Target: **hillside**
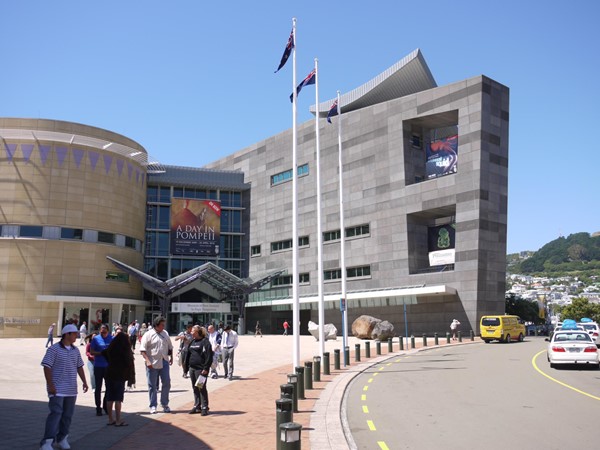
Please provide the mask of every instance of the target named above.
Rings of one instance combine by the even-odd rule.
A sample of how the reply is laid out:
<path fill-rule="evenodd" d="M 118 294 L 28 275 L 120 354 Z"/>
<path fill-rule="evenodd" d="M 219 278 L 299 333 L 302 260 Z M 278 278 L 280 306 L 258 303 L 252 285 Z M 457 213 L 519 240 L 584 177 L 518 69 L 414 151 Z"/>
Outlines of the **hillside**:
<path fill-rule="evenodd" d="M 600 271 L 600 233 L 579 232 L 566 237 L 561 237 L 546 244 L 536 252 L 524 252 L 520 254 L 513 254 L 507 255 L 507 272 L 528 274 L 544 272 L 549 273 L 563 272 Z"/>

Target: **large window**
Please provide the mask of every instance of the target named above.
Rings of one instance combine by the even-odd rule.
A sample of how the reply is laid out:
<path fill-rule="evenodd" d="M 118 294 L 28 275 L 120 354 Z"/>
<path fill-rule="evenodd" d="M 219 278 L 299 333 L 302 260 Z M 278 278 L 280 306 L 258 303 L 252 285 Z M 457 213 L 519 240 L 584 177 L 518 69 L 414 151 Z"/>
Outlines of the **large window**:
<path fill-rule="evenodd" d="M 348 279 L 355 278 L 367 278 L 371 276 L 370 265 L 360 266 L 348 268 L 346 270 L 346 275 Z M 324 280 L 328 281 L 341 279 L 341 269 L 333 269 L 324 271 Z"/>
<path fill-rule="evenodd" d="M 271 176 L 271 186 L 273 186 L 292 180 L 293 176 L 292 168 L 288 170 Z M 309 167 L 308 163 L 297 167 L 297 173 L 298 177 L 305 176 L 309 174 Z"/>
<path fill-rule="evenodd" d="M 221 232 L 242 232 L 242 211 L 238 210 L 233 210 L 221 209 Z"/>
<path fill-rule="evenodd" d="M 271 252 L 273 253 L 285 250 L 291 249 L 292 247 L 292 239 L 287 239 L 289 240 L 285 240 L 271 243 Z"/>
<path fill-rule="evenodd" d="M 345 229 L 345 233 L 347 238 L 352 237 L 362 236 L 369 235 L 370 233 L 370 228 L 369 224 L 365 224 L 353 227 L 348 227 Z"/>
<path fill-rule="evenodd" d="M 323 240 L 324 242 L 340 240 L 341 234 L 339 229 L 337 230 L 323 232 Z"/>
<path fill-rule="evenodd" d="M 43 227 L 41 226 L 31 226 L 21 225 L 20 228 L 20 236 L 23 237 L 28 237 L 41 238 L 43 234 Z"/>
<path fill-rule="evenodd" d="M 98 232 L 98 242 L 112 244 L 116 243 L 115 242 L 115 235 L 114 233 L 110 233 L 99 231 Z"/>
<path fill-rule="evenodd" d="M 261 256 L 261 245 L 254 245 L 256 246 L 251 246 L 251 255 L 252 257 L 256 257 Z"/>
<path fill-rule="evenodd" d="M 65 239 L 82 240 L 83 236 L 83 229 L 67 228 L 61 228 L 61 239 Z"/>

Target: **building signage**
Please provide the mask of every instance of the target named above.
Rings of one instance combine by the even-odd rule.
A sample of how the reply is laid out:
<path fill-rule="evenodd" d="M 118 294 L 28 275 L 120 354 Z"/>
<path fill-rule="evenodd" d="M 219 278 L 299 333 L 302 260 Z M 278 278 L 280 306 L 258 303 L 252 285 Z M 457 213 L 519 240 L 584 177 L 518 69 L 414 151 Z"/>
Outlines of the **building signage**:
<path fill-rule="evenodd" d="M 455 260 L 455 224 L 448 224 L 444 225 L 438 226 L 428 228 L 428 246 L 430 267 L 449 264 L 454 264 Z"/>
<path fill-rule="evenodd" d="M 428 143 L 426 147 L 426 170 L 427 178 L 430 179 L 458 172 L 457 171 L 458 149 L 458 136 L 454 135 L 443 139 L 441 139 Z"/>
<path fill-rule="evenodd" d="M 226 302 L 220 303 L 177 303 L 175 302 L 171 304 L 171 312 L 176 313 L 231 313 L 231 307 L 230 303 Z"/>
<path fill-rule="evenodd" d="M 221 207 L 220 202 L 213 200 L 200 200 L 194 199 L 172 198 L 171 202 L 170 249 L 171 255 L 217 256 L 219 252 Z"/>
<path fill-rule="evenodd" d="M 42 322 L 40 318 L 33 318 L 13 317 L 4 317 L 0 319 L 0 323 L 4 323 L 6 325 L 38 325 Z"/>

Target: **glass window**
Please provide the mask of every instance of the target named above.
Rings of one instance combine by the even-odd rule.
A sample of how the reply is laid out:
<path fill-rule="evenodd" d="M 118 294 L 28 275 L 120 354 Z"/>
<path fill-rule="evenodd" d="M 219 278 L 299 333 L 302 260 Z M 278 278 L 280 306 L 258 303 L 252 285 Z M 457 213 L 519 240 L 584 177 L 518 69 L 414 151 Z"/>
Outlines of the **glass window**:
<path fill-rule="evenodd" d="M 147 201 L 150 202 L 157 202 L 158 200 L 158 187 L 156 186 L 148 186 L 147 191 Z"/>
<path fill-rule="evenodd" d="M 147 258 L 144 262 L 144 272 L 152 276 L 156 276 L 156 260 L 151 258 Z"/>
<path fill-rule="evenodd" d="M 181 260 L 177 259 L 171 259 L 171 278 L 175 277 L 183 273 L 181 267 L 182 267 Z"/>
<path fill-rule="evenodd" d="M 370 234 L 370 228 L 369 224 L 365 224 L 354 227 L 350 227 L 345 229 L 346 237 L 353 237 L 362 235 L 366 235 Z"/>
<path fill-rule="evenodd" d="M 159 201 L 162 203 L 170 203 L 171 197 L 171 191 L 170 187 L 160 187 L 160 191 L 159 195 L 160 195 Z"/>
<path fill-rule="evenodd" d="M 170 207 L 166 206 L 159 206 L 158 209 L 158 228 L 161 229 L 169 229 L 170 227 Z"/>
<path fill-rule="evenodd" d="M 217 200 L 218 198 L 218 194 L 217 190 L 210 190 L 208 193 L 208 199 Z"/>
<path fill-rule="evenodd" d="M 253 257 L 260 256 L 261 254 L 261 246 L 259 245 L 254 245 L 256 246 L 251 246 L 251 256 Z"/>
<path fill-rule="evenodd" d="M 233 210 L 235 211 L 231 211 L 231 231 L 234 232 L 241 232 L 242 230 L 242 211 L 238 210 Z"/>
<path fill-rule="evenodd" d="M 43 227 L 41 226 L 31 226 L 21 225 L 20 228 L 20 236 L 23 237 L 30 237 L 41 238 L 43 233 Z"/>
<path fill-rule="evenodd" d="M 179 198 L 183 198 L 184 196 L 183 192 L 184 192 L 183 188 L 179 187 L 174 187 L 173 190 L 173 197 Z"/>
<path fill-rule="evenodd" d="M 273 279 L 271 284 L 273 286 L 271 287 L 287 286 L 291 286 L 293 280 L 292 275 L 283 275 Z"/>
<path fill-rule="evenodd" d="M 67 239 L 82 240 L 83 236 L 83 230 L 81 229 L 69 228 L 61 228 L 61 239 Z"/>
<path fill-rule="evenodd" d="M 271 243 L 271 253 L 276 252 L 284 250 L 291 249 L 292 247 L 292 241 L 293 240 L 289 239 L 288 240 L 280 241 Z"/>
<path fill-rule="evenodd" d="M 350 278 L 366 277 L 370 277 L 371 273 L 370 270 L 370 266 L 359 266 L 361 267 L 357 267 L 349 268 L 347 270 L 347 277 Z"/>
<path fill-rule="evenodd" d="M 324 271 L 324 279 L 325 281 L 330 280 L 334 280 L 341 279 L 341 269 L 335 269 L 333 270 L 328 270 Z"/>
<path fill-rule="evenodd" d="M 241 197 L 242 199 L 241 192 L 232 192 L 232 202 L 231 206 L 236 207 L 240 207 L 242 206 Z"/>
<path fill-rule="evenodd" d="M 109 233 L 100 231 L 98 231 L 98 242 L 105 243 L 114 244 L 115 242 L 115 236 L 113 233 Z"/>
<path fill-rule="evenodd" d="M 310 284 L 310 274 L 308 273 L 300 273 L 299 276 L 299 284 Z"/>
<path fill-rule="evenodd" d="M 158 261 L 157 268 L 157 272 L 156 277 L 160 279 L 165 280 L 168 278 L 168 260 L 164 259 L 159 259 Z"/>
<path fill-rule="evenodd" d="M 300 236 L 298 239 L 298 246 L 301 247 L 308 247 L 309 245 L 309 236 Z"/>
<path fill-rule="evenodd" d="M 340 240 L 341 234 L 339 229 L 337 230 L 324 232 L 323 235 L 323 240 L 324 242 Z"/>
<path fill-rule="evenodd" d="M 136 247 L 136 242 L 135 238 L 127 236 L 125 236 L 125 246 L 131 248 L 135 249 Z"/>
<path fill-rule="evenodd" d="M 158 232 L 157 234 L 158 238 L 158 242 L 157 255 L 160 256 L 168 256 L 169 254 L 169 233 L 167 232 Z"/>

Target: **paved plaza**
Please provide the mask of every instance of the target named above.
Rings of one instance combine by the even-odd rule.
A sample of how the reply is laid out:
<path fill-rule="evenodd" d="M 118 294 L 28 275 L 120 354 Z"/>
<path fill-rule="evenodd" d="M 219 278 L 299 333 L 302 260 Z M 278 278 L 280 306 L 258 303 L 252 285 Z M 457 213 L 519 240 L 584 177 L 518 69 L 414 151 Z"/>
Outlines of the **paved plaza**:
<path fill-rule="evenodd" d="M 193 400 L 190 380 L 183 378 L 181 368 L 173 364 L 171 374 L 172 383 L 170 400 L 171 414 L 149 415 L 147 388 L 143 361 L 137 350 L 135 359 L 137 380 L 135 389 L 126 392 L 123 406 L 124 418 L 129 427 L 107 427 L 107 416 L 97 417 L 95 413 L 94 397 L 91 390 L 84 394 L 80 390 L 69 439 L 73 449 L 99 450 L 112 449 L 183 448 L 214 449 L 267 449 L 276 447 L 276 411 L 275 402 L 280 396 L 280 385 L 287 382 L 287 374 L 292 372 L 292 336 L 268 335 L 262 338 L 244 334 L 235 355 L 234 379 L 230 381 L 222 378 L 208 380 L 210 416 L 189 415 Z M 0 448 L 38 450 L 48 412 L 44 377 L 40 363 L 44 355 L 46 338 L 34 339 L 0 339 L 0 350 L 5 367 L 0 374 Z M 387 358 L 387 343 L 382 344 L 382 355 L 377 357 L 375 343 L 371 343 L 371 358 L 366 360 L 362 343 L 362 363 L 354 363 L 354 349 L 359 340 L 351 336 L 348 343 L 351 350 L 351 365 L 338 371 L 333 370 L 334 349 L 342 349 L 342 340 L 327 341 L 325 351 L 331 352 L 331 375 L 321 375 L 321 381 L 313 383 L 313 390 L 306 390 L 306 399 L 299 401 L 299 412 L 294 414 L 293 421 L 302 424 L 302 449 L 348 449 L 340 417 L 340 411 L 344 390 L 355 375 L 374 363 Z M 319 352 L 318 344 L 312 336 L 300 336 L 301 366 Z M 393 351 L 398 355 L 399 343 L 395 338 Z M 83 346 L 78 346 L 86 362 Z M 417 339 L 417 347 L 422 346 L 422 339 Z M 440 344 L 446 344 L 445 339 L 440 339 Z"/>

